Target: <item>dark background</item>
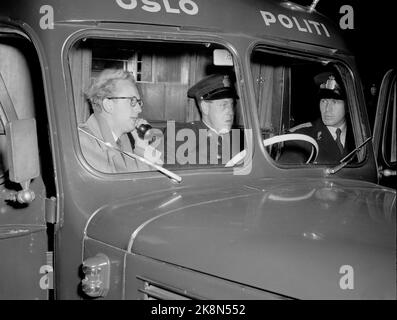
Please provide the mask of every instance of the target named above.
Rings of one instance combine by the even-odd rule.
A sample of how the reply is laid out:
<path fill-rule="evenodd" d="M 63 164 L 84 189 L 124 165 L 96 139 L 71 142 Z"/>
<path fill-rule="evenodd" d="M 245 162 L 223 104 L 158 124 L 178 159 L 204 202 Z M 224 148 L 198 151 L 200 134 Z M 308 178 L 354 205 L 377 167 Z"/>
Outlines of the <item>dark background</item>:
<path fill-rule="evenodd" d="M 353 0 L 320 0 L 316 7 L 316 11 L 325 15 L 332 20 L 339 26 L 340 19 L 344 16 L 344 13 L 340 13 L 340 8 L 344 5 L 351 5 L 354 11 L 354 29 L 348 29 L 344 30 L 340 29 L 354 55 L 355 55 L 360 75 L 362 79 L 367 100 L 371 99 L 370 87 L 375 84 L 378 90 L 382 79 L 385 72 L 396 65 L 397 49 L 397 40 L 396 29 L 397 14 L 393 5 L 394 1 L 379 0 L 375 1 Z M 313 0 L 293 0 L 293 2 L 303 5 L 310 6 Z"/>

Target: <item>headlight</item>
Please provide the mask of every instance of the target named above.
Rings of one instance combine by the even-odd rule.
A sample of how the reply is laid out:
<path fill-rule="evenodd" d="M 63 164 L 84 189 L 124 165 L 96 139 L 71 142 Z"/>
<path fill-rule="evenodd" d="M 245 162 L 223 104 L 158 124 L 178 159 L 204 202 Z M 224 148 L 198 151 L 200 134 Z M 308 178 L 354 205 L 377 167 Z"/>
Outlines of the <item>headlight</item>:
<path fill-rule="evenodd" d="M 95 257 L 89 258 L 83 261 L 82 271 L 86 277 L 82 280 L 82 289 L 84 293 L 91 297 L 105 297 L 109 291 L 110 283 L 110 260 L 106 255 L 99 253 Z"/>

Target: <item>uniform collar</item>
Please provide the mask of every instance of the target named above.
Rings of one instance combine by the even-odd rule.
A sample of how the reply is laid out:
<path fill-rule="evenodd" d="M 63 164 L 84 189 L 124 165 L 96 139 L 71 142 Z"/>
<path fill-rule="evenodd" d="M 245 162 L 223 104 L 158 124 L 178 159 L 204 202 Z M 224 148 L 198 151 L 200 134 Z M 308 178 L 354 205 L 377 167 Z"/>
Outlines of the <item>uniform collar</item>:
<path fill-rule="evenodd" d="M 217 135 L 220 136 L 227 134 L 229 132 L 223 133 L 221 133 L 217 131 L 217 130 L 213 128 L 209 125 L 208 124 L 208 123 L 203 120 L 202 121 L 205 125 L 209 129 Z"/>

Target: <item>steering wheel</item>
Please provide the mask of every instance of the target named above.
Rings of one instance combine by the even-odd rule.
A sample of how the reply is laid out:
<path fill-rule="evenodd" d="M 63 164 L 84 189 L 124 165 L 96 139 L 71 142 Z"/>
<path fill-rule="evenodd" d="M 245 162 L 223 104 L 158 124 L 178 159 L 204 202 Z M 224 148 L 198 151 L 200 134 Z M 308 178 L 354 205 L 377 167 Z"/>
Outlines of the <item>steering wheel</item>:
<path fill-rule="evenodd" d="M 312 147 L 311 153 L 306 163 L 307 164 L 316 159 L 319 151 L 318 145 L 315 139 L 307 135 L 295 133 L 285 134 L 274 136 L 270 138 L 263 140 L 263 143 L 265 147 L 272 145 L 276 143 L 288 141 L 296 141 L 296 140 L 300 141 L 309 142 Z M 246 155 L 247 152 L 245 148 L 226 163 L 225 167 L 232 167 L 239 163 Z"/>

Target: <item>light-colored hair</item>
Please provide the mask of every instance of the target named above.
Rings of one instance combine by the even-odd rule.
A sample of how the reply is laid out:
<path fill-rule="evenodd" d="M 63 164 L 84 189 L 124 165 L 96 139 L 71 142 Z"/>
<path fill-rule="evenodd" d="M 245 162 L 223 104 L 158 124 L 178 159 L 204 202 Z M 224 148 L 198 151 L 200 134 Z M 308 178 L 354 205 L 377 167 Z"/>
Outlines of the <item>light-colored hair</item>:
<path fill-rule="evenodd" d="M 132 73 L 126 71 L 121 69 L 104 69 L 92 82 L 85 94 L 87 98 L 90 102 L 95 112 L 102 112 L 102 100 L 107 97 L 114 95 L 114 92 L 117 82 L 123 80 L 128 80 L 135 85 L 136 85 L 135 79 Z"/>

